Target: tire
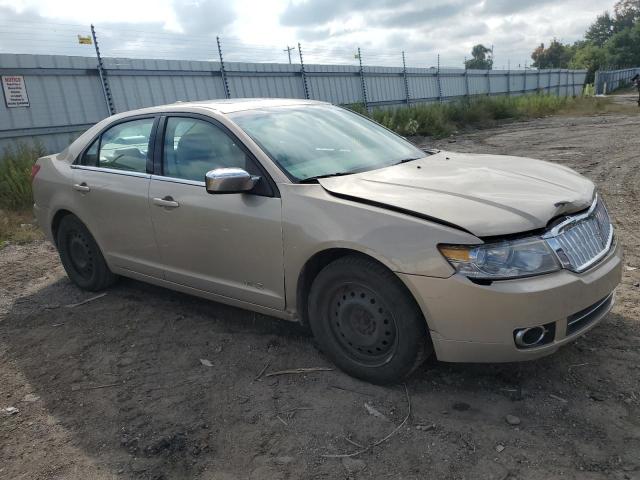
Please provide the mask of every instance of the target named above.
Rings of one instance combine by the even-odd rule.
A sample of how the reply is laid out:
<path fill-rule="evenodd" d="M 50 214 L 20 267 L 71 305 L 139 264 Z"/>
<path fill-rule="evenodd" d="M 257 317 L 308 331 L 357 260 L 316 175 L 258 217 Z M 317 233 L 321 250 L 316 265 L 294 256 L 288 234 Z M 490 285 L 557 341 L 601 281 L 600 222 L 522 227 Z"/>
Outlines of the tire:
<path fill-rule="evenodd" d="M 60 221 L 56 237 L 57 245 L 61 261 L 66 272 L 71 281 L 83 290 L 94 291 L 104 290 L 115 282 L 117 278 L 109 269 L 95 240 L 85 225 L 76 217 L 72 215 L 67 215 Z"/>
<path fill-rule="evenodd" d="M 382 265 L 363 257 L 347 256 L 338 259 L 325 267 L 314 280 L 309 295 L 309 325 L 320 347 L 340 369 L 353 376 L 377 384 L 388 384 L 402 382 L 434 352 L 425 320 L 415 301 L 398 278 Z"/>

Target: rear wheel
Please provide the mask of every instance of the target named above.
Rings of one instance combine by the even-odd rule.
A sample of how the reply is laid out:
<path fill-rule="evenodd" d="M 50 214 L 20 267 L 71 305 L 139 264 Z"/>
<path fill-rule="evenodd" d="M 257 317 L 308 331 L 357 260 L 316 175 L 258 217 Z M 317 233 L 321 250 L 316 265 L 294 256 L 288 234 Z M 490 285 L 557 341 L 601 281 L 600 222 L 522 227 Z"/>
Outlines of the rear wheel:
<path fill-rule="evenodd" d="M 363 257 L 347 256 L 334 261 L 322 270 L 313 282 L 309 298 L 309 321 L 311 329 L 322 349 L 342 370 L 356 377 L 379 384 L 400 382 L 412 373 L 433 351 L 424 319 L 415 302 L 397 277 L 382 265 Z"/>
<path fill-rule="evenodd" d="M 56 239 L 61 261 L 69 278 L 80 288 L 91 291 L 98 291 L 107 288 L 115 282 L 116 276 L 110 271 L 98 246 L 88 229 L 78 218 L 72 215 L 67 215 L 61 221 L 58 228 Z"/>

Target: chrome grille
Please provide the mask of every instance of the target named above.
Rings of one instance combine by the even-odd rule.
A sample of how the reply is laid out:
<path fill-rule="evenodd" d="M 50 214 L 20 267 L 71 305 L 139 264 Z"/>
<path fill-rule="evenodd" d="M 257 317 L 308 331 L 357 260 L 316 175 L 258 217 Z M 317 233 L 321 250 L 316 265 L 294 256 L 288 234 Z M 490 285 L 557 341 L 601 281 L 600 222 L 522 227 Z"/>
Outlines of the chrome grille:
<path fill-rule="evenodd" d="M 613 239 L 613 229 L 604 203 L 598 197 L 586 213 L 570 217 L 555 227 L 544 237 L 548 244 L 556 253 L 564 268 L 577 272 L 583 271 L 604 257 L 611 247 Z"/>

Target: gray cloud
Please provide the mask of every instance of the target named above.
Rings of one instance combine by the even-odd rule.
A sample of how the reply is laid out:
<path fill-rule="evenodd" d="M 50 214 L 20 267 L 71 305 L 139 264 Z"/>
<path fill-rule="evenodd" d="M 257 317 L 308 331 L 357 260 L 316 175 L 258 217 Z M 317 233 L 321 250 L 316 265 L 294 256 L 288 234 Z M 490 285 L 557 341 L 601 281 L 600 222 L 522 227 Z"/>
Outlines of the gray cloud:
<path fill-rule="evenodd" d="M 314 25 L 321 25 L 353 13 L 365 13 L 383 8 L 397 7 L 410 1 L 410 0 L 310 0 L 298 4 L 290 3 L 280 17 L 280 23 L 285 26 L 294 26 L 298 27 Z"/>
<path fill-rule="evenodd" d="M 236 18 L 236 13 L 232 6 L 232 2 L 228 0 L 173 0 L 172 5 L 173 9 L 180 24 L 186 34 L 213 34 L 222 33 Z"/>
<path fill-rule="evenodd" d="M 345 29 L 334 31 L 328 28 L 312 28 L 310 29 L 297 29 L 297 38 L 304 41 L 308 41 L 312 42 L 319 41 L 325 41 L 329 39 L 333 39 L 357 32 L 352 29 Z"/>
<path fill-rule="evenodd" d="M 485 0 L 482 11 L 489 14 L 504 15 L 515 14 L 538 8 L 542 5 L 548 3 L 558 4 L 557 0 L 539 0 L 535 1 L 527 0 Z"/>
<path fill-rule="evenodd" d="M 458 30 L 450 33 L 453 38 L 463 39 L 487 34 L 490 32 L 489 28 L 487 24 L 483 22 L 481 22 L 466 26 L 464 29 Z"/>
<path fill-rule="evenodd" d="M 176 19 L 185 34 L 169 31 L 164 20 L 151 22 L 122 15 L 122 21 L 103 23 L 100 18 L 88 19 L 95 21 L 103 55 L 138 58 L 213 60 L 217 58 L 215 35 L 221 34 L 225 59 L 240 61 L 281 61 L 287 57 L 282 51 L 283 45 L 274 45 L 269 33 L 285 26 L 286 38 L 276 43 L 302 41 L 304 51 L 312 61 L 354 63 L 353 53 L 359 45 L 363 50 L 363 57 L 372 65 L 399 64 L 399 52 L 405 50 L 409 66 L 433 65 L 439 53 L 444 65 L 462 65 L 463 56 L 469 56 L 474 43 L 495 44 L 497 65 L 530 62 L 531 51 L 542 42 L 548 43 L 553 36 L 567 42 L 578 40 L 597 15 L 614 4 L 614 0 L 540 0 L 535 3 L 530 0 L 309 0 L 286 5 L 278 23 L 265 18 L 263 45 L 247 45 L 243 36 L 243 18 L 235 12 L 235 0 L 171 0 Z M 21 10 L 5 3 L 0 8 L 0 52 L 95 56 L 92 45 L 79 45 L 76 36 L 89 34 L 89 25 L 72 25 L 62 8 L 55 18 L 44 18 L 34 9 Z"/>
<path fill-rule="evenodd" d="M 361 15 L 365 17 L 369 26 L 404 27 L 410 27 L 422 25 L 426 23 L 449 18 L 478 5 L 479 0 L 470 1 L 454 0 L 449 2 L 430 5 L 416 8 L 416 2 L 408 0 L 309 0 L 298 4 L 290 3 L 280 17 L 280 23 L 285 26 L 304 26 L 323 25 L 333 20 L 344 19 L 352 15 Z"/>
<path fill-rule="evenodd" d="M 469 8 L 468 4 L 453 2 L 444 5 L 432 6 L 420 9 L 389 12 L 381 13 L 374 21 L 375 25 L 390 27 L 410 27 L 421 26 L 435 21 L 442 20 L 453 17 Z"/>

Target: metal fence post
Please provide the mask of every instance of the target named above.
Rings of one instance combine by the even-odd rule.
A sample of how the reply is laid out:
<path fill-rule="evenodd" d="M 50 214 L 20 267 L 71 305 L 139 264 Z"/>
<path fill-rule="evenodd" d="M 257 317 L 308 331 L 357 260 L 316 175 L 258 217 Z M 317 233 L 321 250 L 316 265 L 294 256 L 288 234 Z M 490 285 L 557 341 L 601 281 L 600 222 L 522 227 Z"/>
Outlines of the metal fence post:
<path fill-rule="evenodd" d="M 465 81 L 465 95 L 468 99 L 470 95 L 470 91 L 469 78 L 468 71 L 465 63 L 464 77 Z"/>
<path fill-rule="evenodd" d="M 365 79 L 363 66 L 362 59 L 361 50 L 359 46 L 358 49 L 359 69 L 361 84 L 362 96 L 363 104 L 366 110 L 369 111 L 369 107 L 367 97 L 367 92 Z"/>
<path fill-rule="evenodd" d="M 537 93 L 540 93 L 540 68 L 537 68 L 537 74 L 536 85 L 536 89 Z"/>
<path fill-rule="evenodd" d="M 525 63 L 524 70 L 523 89 L 523 94 L 527 94 L 527 72 L 526 61 Z"/>
<path fill-rule="evenodd" d="M 220 40 L 218 35 L 216 38 L 220 62 L 220 66 L 221 78 L 222 79 L 225 96 L 226 100 L 230 98 L 230 91 L 229 87 L 225 68 L 223 58 Z"/>
<path fill-rule="evenodd" d="M 402 51 L 403 73 L 404 84 L 405 92 L 405 100 L 407 105 L 410 105 L 410 98 L 408 81 L 406 65 L 405 53 L 406 52 Z"/>
<path fill-rule="evenodd" d="M 109 114 L 112 115 L 116 113 L 116 110 L 114 105 L 112 96 L 107 77 L 107 72 L 104 66 L 101 56 L 98 43 L 96 32 L 93 24 L 90 25 L 91 32 L 95 49 L 98 62 L 98 71 L 105 100 Z"/>
<path fill-rule="evenodd" d="M 560 90 L 561 76 L 561 72 L 562 71 L 558 70 L 557 75 L 556 94 L 558 96 L 560 96 Z"/>
<path fill-rule="evenodd" d="M 571 73 L 572 78 L 571 81 L 572 87 L 571 94 L 572 92 L 572 97 L 574 97 L 576 96 L 575 89 L 575 70 L 572 70 Z"/>
<path fill-rule="evenodd" d="M 507 78 L 507 95 L 510 96 L 511 96 L 511 83 L 510 64 L 510 59 L 508 63 Z"/>
<path fill-rule="evenodd" d="M 491 81 L 490 74 L 491 70 L 489 69 L 488 69 L 486 74 L 487 80 L 487 96 L 491 96 Z"/>
<path fill-rule="evenodd" d="M 440 73 L 440 54 L 438 54 L 437 57 L 437 65 L 436 76 L 438 92 L 438 103 L 442 103 L 443 99 L 442 92 L 442 87 Z"/>
<path fill-rule="evenodd" d="M 304 65 L 303 56 L 300 43 L 298 43 L 298 48 L 301 67 L 300 71 L 303 84 L 303 89 L 305 97 L 307 100 L 310 98 L 305 68 Z"/>

